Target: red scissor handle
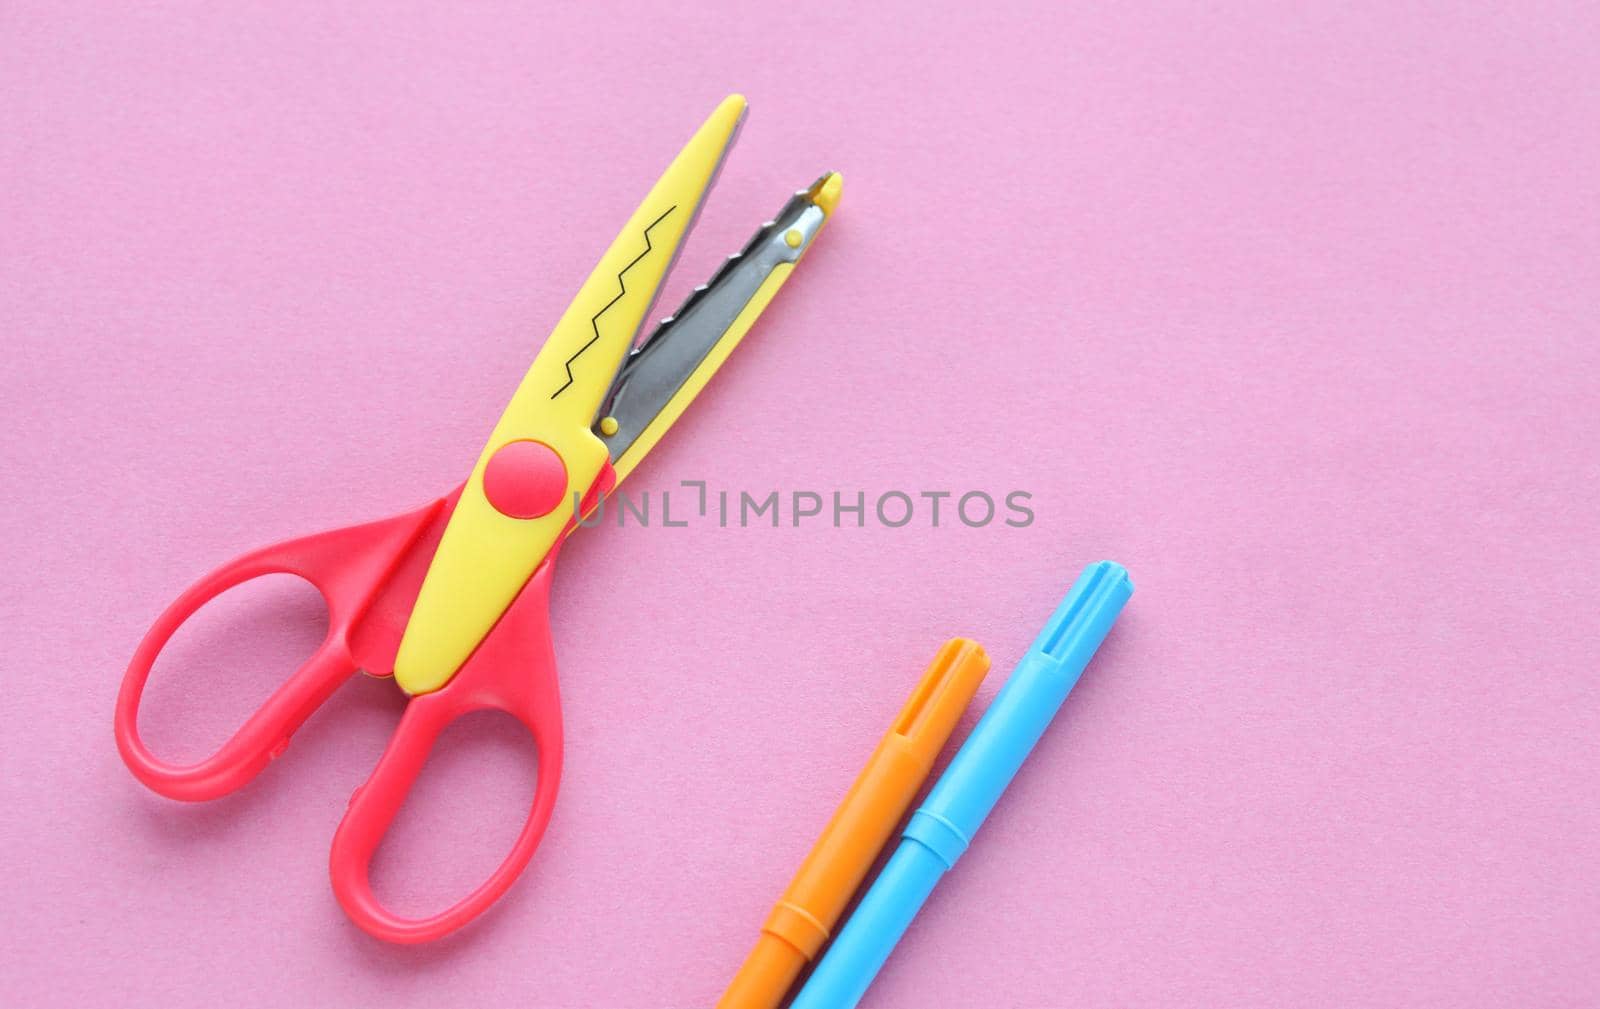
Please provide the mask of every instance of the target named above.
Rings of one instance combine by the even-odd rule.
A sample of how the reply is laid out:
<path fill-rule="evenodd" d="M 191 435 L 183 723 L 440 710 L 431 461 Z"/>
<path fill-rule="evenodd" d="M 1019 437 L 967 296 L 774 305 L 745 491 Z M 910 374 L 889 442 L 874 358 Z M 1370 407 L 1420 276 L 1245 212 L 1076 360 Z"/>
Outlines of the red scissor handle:
<path fill-rule="evenodd" d="M 461 927 L 494 902 L 519 877 L 540 842 L 554 807 L 562 768 L 563 741 L 555 663 L 548 617 L 548 592 L 555 561 L 553 552 L 534 574 L 488 636 L 444 688 L 412 699 L 371 777 L 355 793 L 333 839 L 329 872 L 335 892 L 346 913 L 364 930 L 379 938 L 399 944 L 431 941 Z M 517 718 L 531 732 L 538 756 L 538 777 L 530 813 L 508 856 L 487 880 L 456 904 L 426 919 L 408 919 L 393 914 L 378 901 L 370 886 L 369 865 L 373 854 L 399 810 L 440 732 L 457 717 L 487 708 L 503 711 Z"/>
<path fill-rule="evenodd" d="M 213 571 L 183 593 L 162 613 L 140 644 L 126 672 L 116 705 L 115 735 L 123 759 L 138 778 L 157 793 L 195 802 L 220 797 L 242 787 L 283 751 L 295 729 L 357 669 L 387 674 L 430 560 L 460 490 L 421 508 L 389 519 L 292 540 L 246 554 Z M 329 863 L 333 886 L 342 907 L 359 926 L 379 939 L 416 944 L 441 937 L 476 917 L 507 889 L 528 864 L 551 817 L 561 773 L 563 744 L 556 670 L 548 618 L 548 594 L 556 553 L 552 551 L 487 637 L 443 689 L 412 698 L 368 782 L 356 791 L 335 836 Z M 454 906 L 425 919 L 402 919 L 380 905 L 369 883 L 369 863 L 442 730 L 457 717 L 484 709 L 502 710 L 517 718 L 532 733 L 540 768 L 530 813 L 508 856 L 489 878 Z M 138 707 L 153 664 L 176 630 L 206 602 L 250 579 L 274 573 L 296 574 L 317 587 L 329 606 L 328 634 L 310 658 L 210 757 L 185 767 L 155 758 L 137 732 Z"/>
<path fill-rule="evenodd" d="M 202 801 L 228 794 L 251 780 L 286 747 L 293 732 L 361 665 L 351 648 L 358 623 L 362 659 L 370 652 L 392 656 L 421 578 L 419 563 L 401 564 L 413 552 L 432 554 L 425 540 L 436 538 L 454 499 L 449 497 L 389 519 L 291 540 L 246 554 L 211 572 L 179 596 L 156 620 L 138 647 L 125 674 L 116 704 L 115 733 L 120 754 L 135 776 L 154 791 L 177 800 Z M 208 601 L 250 579 L 279 572 L 302 576 L 321 592 L 330 610 L 327 636 L 312 655 L 212 756 L 190 766 L 173 765 L 154 756 L 137 732 L 138 707 L 153 664 L 176 630 Z M 405 603 L 373 606 L 380 595 L 409 598 Z M 388 672 L 387 665 L 371 671 Z"/>

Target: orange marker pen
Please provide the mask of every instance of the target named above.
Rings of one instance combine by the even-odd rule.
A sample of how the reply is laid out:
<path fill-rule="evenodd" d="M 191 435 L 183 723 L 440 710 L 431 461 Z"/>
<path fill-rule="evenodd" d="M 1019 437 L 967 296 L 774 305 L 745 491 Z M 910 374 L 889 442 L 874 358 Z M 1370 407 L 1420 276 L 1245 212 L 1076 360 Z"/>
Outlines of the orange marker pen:
<path fill-rule="evenodd" d="M 717 1004 L 717 1009 L 776 1009 L 806 964 L 817 955 L 855 892 L 910 805 L 989 668 L 989 660 L 981 645 L 958 637 L 946 642 L 846 795 L 763 926 L 760 939 Z"/>

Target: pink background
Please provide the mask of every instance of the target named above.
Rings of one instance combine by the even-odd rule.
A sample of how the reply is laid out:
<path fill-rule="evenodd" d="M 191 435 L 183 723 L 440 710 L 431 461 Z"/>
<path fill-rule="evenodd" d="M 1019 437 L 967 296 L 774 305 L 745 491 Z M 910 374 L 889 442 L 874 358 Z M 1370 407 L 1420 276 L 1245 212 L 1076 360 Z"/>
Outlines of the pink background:
<path fill-rule="evenodd" d="M 1600 455 L 1600 25 L 1592 5 L 1345 5 L 1315 13 L 1272 2 L 1072 12 L 917 4 L 869 16 L 809 3 L 546 11 L 507 5 L 5 4 L 0 16 L 5 635 L 0 792 L 0 1004 L 684 1008 L 713 1002 L 794 865 L 939 642 L 958 631 L 982 638 L 997 661 L 985 702 L 1083 563 L 1110 556 L 1130 567 L 1140 591 L 1062 716 L 869 994 L 868 1006 L 1594 1006 L 1600 999 L 1600 694 L 1595 681 Z M 412 507 L 460 478 L 544 333 L 672 152 L 730 90 L 753 102 L 744 134 L 667 298 L 672 303 L 796 188 L 831 167 L 848 177 L 838 218 L 744 348 L 631 483 L 637 493 L 700 478 L 725 488 L 1032 491 L 1031 528 L 597 530 L 573 539 L 552 599 L 569 737 L 564 794 L 542 851 L 511 897 L 469 931 L 425 949 L 387 948 L 351 927 L 329 893 L 324 859 L 335 822 L 386 740 L 401 701 L 386 683 L 352 682 L 255 785 L 225 802 L 185 808 L 139 788 L 115 756 L 109 718 L 122 667 L 149 620 L 192 577 L 248 546 Z M 530 775 L 517 733 L 492 719 L 452 736 L 381 858 L 379 892 L 412 912 L 438 906 L 483 874 L 515 832 Z M 320 634 L 314 598 L 272 589 L 209 611 L 159 668 L 146 724 L 161 753 L 192 757 L 217 741 Z"/>

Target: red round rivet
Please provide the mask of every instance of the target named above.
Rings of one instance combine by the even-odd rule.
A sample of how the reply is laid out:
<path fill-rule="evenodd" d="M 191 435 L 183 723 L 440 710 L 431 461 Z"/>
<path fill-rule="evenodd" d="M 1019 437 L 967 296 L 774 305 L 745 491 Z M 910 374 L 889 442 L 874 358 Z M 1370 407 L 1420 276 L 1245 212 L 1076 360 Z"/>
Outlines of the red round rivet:
<path fill-rule="evenodd" d="M 548 445 L 534 440 L 519 440 L 506 443 L 497 450 L 486 465 L 483 476 L 483 490 L 486 498 L 495 509 L 508 517 L 527 519 L 542 517 L 560 505 L 566 492 L 567 476 L 564 462 L 558 453 Z"/>

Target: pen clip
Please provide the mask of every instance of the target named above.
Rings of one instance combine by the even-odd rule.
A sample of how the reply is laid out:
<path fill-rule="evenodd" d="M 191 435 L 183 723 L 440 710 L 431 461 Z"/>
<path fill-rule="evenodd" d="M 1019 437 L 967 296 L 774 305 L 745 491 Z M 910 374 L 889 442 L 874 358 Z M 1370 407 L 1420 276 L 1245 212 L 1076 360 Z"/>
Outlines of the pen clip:
<path fill-rule="evenodd" d="M 906 740 L 910 752 L 923 766 L 930 767 L 988 671 L 991 661 L 980 644 L 966 638 L 953 638 L 944 644 L 893 724 L 892 732 Z"/>

